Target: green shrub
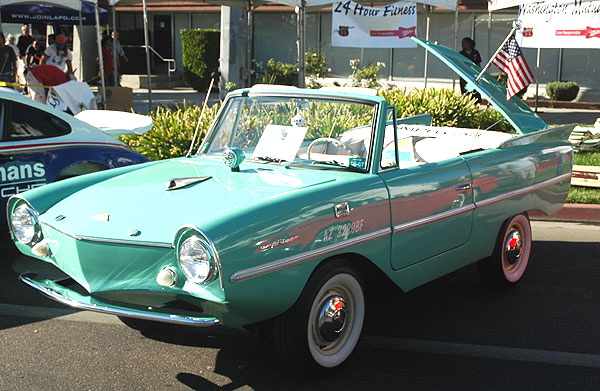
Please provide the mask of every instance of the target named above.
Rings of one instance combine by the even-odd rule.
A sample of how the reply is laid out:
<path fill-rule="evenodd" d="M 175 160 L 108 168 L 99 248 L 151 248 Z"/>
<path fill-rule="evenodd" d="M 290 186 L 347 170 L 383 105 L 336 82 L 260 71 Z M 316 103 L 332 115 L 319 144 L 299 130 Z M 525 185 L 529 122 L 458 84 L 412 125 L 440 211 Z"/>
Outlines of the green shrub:
<path fill-rule="evenodd" d="M 142 135 L 129 135 L 119 137 L 124 142 L 134 148 L 140 153 L 152 160 L 159 160 L 184 156 L 189 149 L 192 139 L 201 111 L 201 106 L 188 106 L 185 104 L 169 108 L 159 107 L 151 112 L 150 115 L 154 121 L 154 125 L 151 130 Z M 195 151 L 205 135 L 217 112 L 220 105 L 216 104 L 211 107 L 206 107 L 200 126 Z"/>
<path fill-rule="evenodd" d="M 433 89 L 410 91 L 396 89 L 392 90 L 382 90 L 379 94 L 391 104 L 396 105 L 398 117 L 402 117 L 426 113 L 431 113 L 433 126 L 444 126 L 486 129 L 492 125 L 491 130 L 509 132 L 513 129 L 502 117 L 500 113 L 492 109 L 481 110 L 471 97 L 456 94 L 448 89 L 437 90 Z M 150 113 L 154 121 L 153 129 L 142 135 L 121 136 L 123 141 L 152 160 L 157 160 L 183 156 L 187 153 L 201 110 L 199 106 L 189 106 L 185 105 L 168 108 L 159 107 Z M 304 114 L 308 122 L 312 124 L 309 137 L 325 137 L 329 134 L 314 133 L 319 129 L 346 129 L 364 123 L 371 114 L 370 111 L 357 111 L 355 107 L 339 108 L 323 102 L 312 104 Z M 216 115 L 220 105 L 216 104 L 206 110 L 201 122 L 198 146 Z M 269 123 L 278 123 L 278 119 L 267 116 L 258 116 L 253 119 L 257 128 Z M 277 114 L 290 117 L 295 110 L 295 106 L 291 105 L 288 109 Z"/>
<path fill-rule="evenodd" d="M 381 69 L 385 67 L 385 63 L 379 61 L 376 65 L 370 64 L 366 66 L 360 66 L 360 59 L 351 59 L 350 62 L 350 66 L 353 71 L 349 78 L 349 84 L 353 87 L 375 88 L 379 88 L 381 86 L 378 80 L 378 75 Z"/>
<path fill-rule="evenodd" d="M 211 73 L 216 71 L 219 65 L 218 62 L 220 54 L 220 31 L 212 29 L 193 29 L 191 30 L 181 30 L 182 52 L 182 59 L 184 70 L 184 80 L 187 85 L 198 91 L 206 91 L 210 85 Z"/>
<path fill-rule="evenodd" d="M 565 202 L 568 203 L 594 204 L 600 204 L 600 197 L 598 189 L 584 187 L 572 186 Z"/>
<path fill-rule="evenodd" d="M 491 107 L 482 110 L 478 107 L 476 107 L 476 113 L 473 119 L 473 123 L 466 127 L 471 128 L 476 128 L 495 131 L 498 131 L 506 133 L 516 133 L 516 132 L 510 123 L 506 120 L 502 114 Z"/>
<path fill-rule="evenodd" d="M 416 89 L 409 91 L 405 89 L 389 89 L 380 91 L 379 95 L 386 99 L 390 103 L 396 105 L 398 118 L 427 113 L 432 114 L 432 125 L 439 126 L 486 129 L 505 132 L 513 132 L 512 126 L 506 122 L 501 114 L 492 109 L 483 110 L 479 108 L 474 98 L 468 95 L 460 95 L 449 89 Z"/>
<path fill-rule="evenodd" d="M 327 76 L 326 60 L 325 58 L 324 49 L 321 45 L 316 51 L 308 50 L 306 53 L 306 66 L 305 68 L 306 76 L 308 79 L 308 88 L 312 88 L 317 89 L 322 87 L 318 80 Z"/>
<path fill-rule="evenodd" d="M 297 63 L 283 63 L 272 58 L 267 61 L 266 67 L 260 72 L 259 83 L 264 84 L 291 85 L 298 85 L 298 67 Z"/>
<path fill-rule="evenodd" d="M 574 100 L 577 96 L 579 91 L 579 86 L 577 82 L 569 81 L 551 81 L 546 86 L 546 92 L 550 99 L 556 101 L 570 101 Z"/>

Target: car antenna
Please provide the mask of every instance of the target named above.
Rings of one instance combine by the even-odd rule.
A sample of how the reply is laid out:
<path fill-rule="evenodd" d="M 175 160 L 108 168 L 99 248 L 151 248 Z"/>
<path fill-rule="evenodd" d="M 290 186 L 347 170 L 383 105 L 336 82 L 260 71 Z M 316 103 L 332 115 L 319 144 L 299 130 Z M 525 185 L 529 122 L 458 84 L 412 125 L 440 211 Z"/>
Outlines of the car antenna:
<path fill-rule="evenodd" d="M 200 125 L 204 115 L 205 110 L 207 106 L 207 104 L 214 82 L 216 75 L 217 74 L 213 73 L 211 79 L 202 108 L 196 127 L 194 133 L 190 147 L 186 155 L 184 156 L 188 157 L 190 156 L 194 147 L 199 130 Z"/>

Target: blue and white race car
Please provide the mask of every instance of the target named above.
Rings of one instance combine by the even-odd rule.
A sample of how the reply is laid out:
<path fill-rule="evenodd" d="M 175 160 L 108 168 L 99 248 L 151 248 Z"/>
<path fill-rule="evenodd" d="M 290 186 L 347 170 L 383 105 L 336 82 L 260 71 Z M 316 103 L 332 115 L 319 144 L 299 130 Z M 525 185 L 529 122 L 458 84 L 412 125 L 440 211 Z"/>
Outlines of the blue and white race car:
<path fill-rule="evenodd" d="M 32 100 L 12 90 L 0 88 L 0 209 L 4 210 L 9 196 L 59 180 L 83 174 L 106 169 L 147 162 L 146 158 L 112 136 L 132 132 L 140 133 L 151 128 L 152 120 L 148 117 L 131 113 L 104 111 L 83 111 L 77 118 Z M 6 215 L 0 212 L 0 226 L 6 226 Z M 103 130 L 90 124 L 100 126 Z M 103 124 L 98 124 L 99 119 Z"/>

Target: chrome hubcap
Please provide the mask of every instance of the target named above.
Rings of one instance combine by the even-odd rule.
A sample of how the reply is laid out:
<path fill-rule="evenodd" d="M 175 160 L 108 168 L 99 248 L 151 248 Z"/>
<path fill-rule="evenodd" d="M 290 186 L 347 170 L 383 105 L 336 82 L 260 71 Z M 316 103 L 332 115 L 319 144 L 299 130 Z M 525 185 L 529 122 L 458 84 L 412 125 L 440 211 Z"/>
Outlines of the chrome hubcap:
<path fill-rule="evenodd" d="M 507 235 L 504 247 L 504 258 L 506 263 L 505 266 L 507 269 L 513 268 L 518 264 L 521 258 L 523 251 L 523 245 L 520 231 L 516 227 Z"/>
<path fill-rule="evenodd" d="M 343 298 L 339 296 L 332 296 L 325 299 L 319 312 L 317 324 L 317 336 L 320 341 L 319 345 L 331 343 L 337 340 L 342 333 L 346 325 L 347 313 L 346 304 Z"/>

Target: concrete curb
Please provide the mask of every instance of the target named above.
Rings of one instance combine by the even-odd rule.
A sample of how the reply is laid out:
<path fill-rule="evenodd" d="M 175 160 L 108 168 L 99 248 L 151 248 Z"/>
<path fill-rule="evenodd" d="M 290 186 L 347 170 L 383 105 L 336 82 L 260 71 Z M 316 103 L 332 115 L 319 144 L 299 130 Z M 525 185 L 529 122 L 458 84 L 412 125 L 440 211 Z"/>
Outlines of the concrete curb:
<path fill-rule="evenodd" d="M 543 212 L 533 211 L 529 212 L 529 215 L 532 220 L 551 221 L 576 222 L 595 223 L 600 223 L 600 205 L 590 204 L 565 204 L 562 209 L 552 215 L 548 216 L 542 213 Z"/>
<path fill-rule="evenodd" d="M 578 110 L 600 110 L 600 102 L 573 102 L 559 101 L 539 100 L 537 106 L 541 108 L 550 108 Z M 535 107 L 535 99 L 527 99 L 523 101 L 531 108 Z"/>

